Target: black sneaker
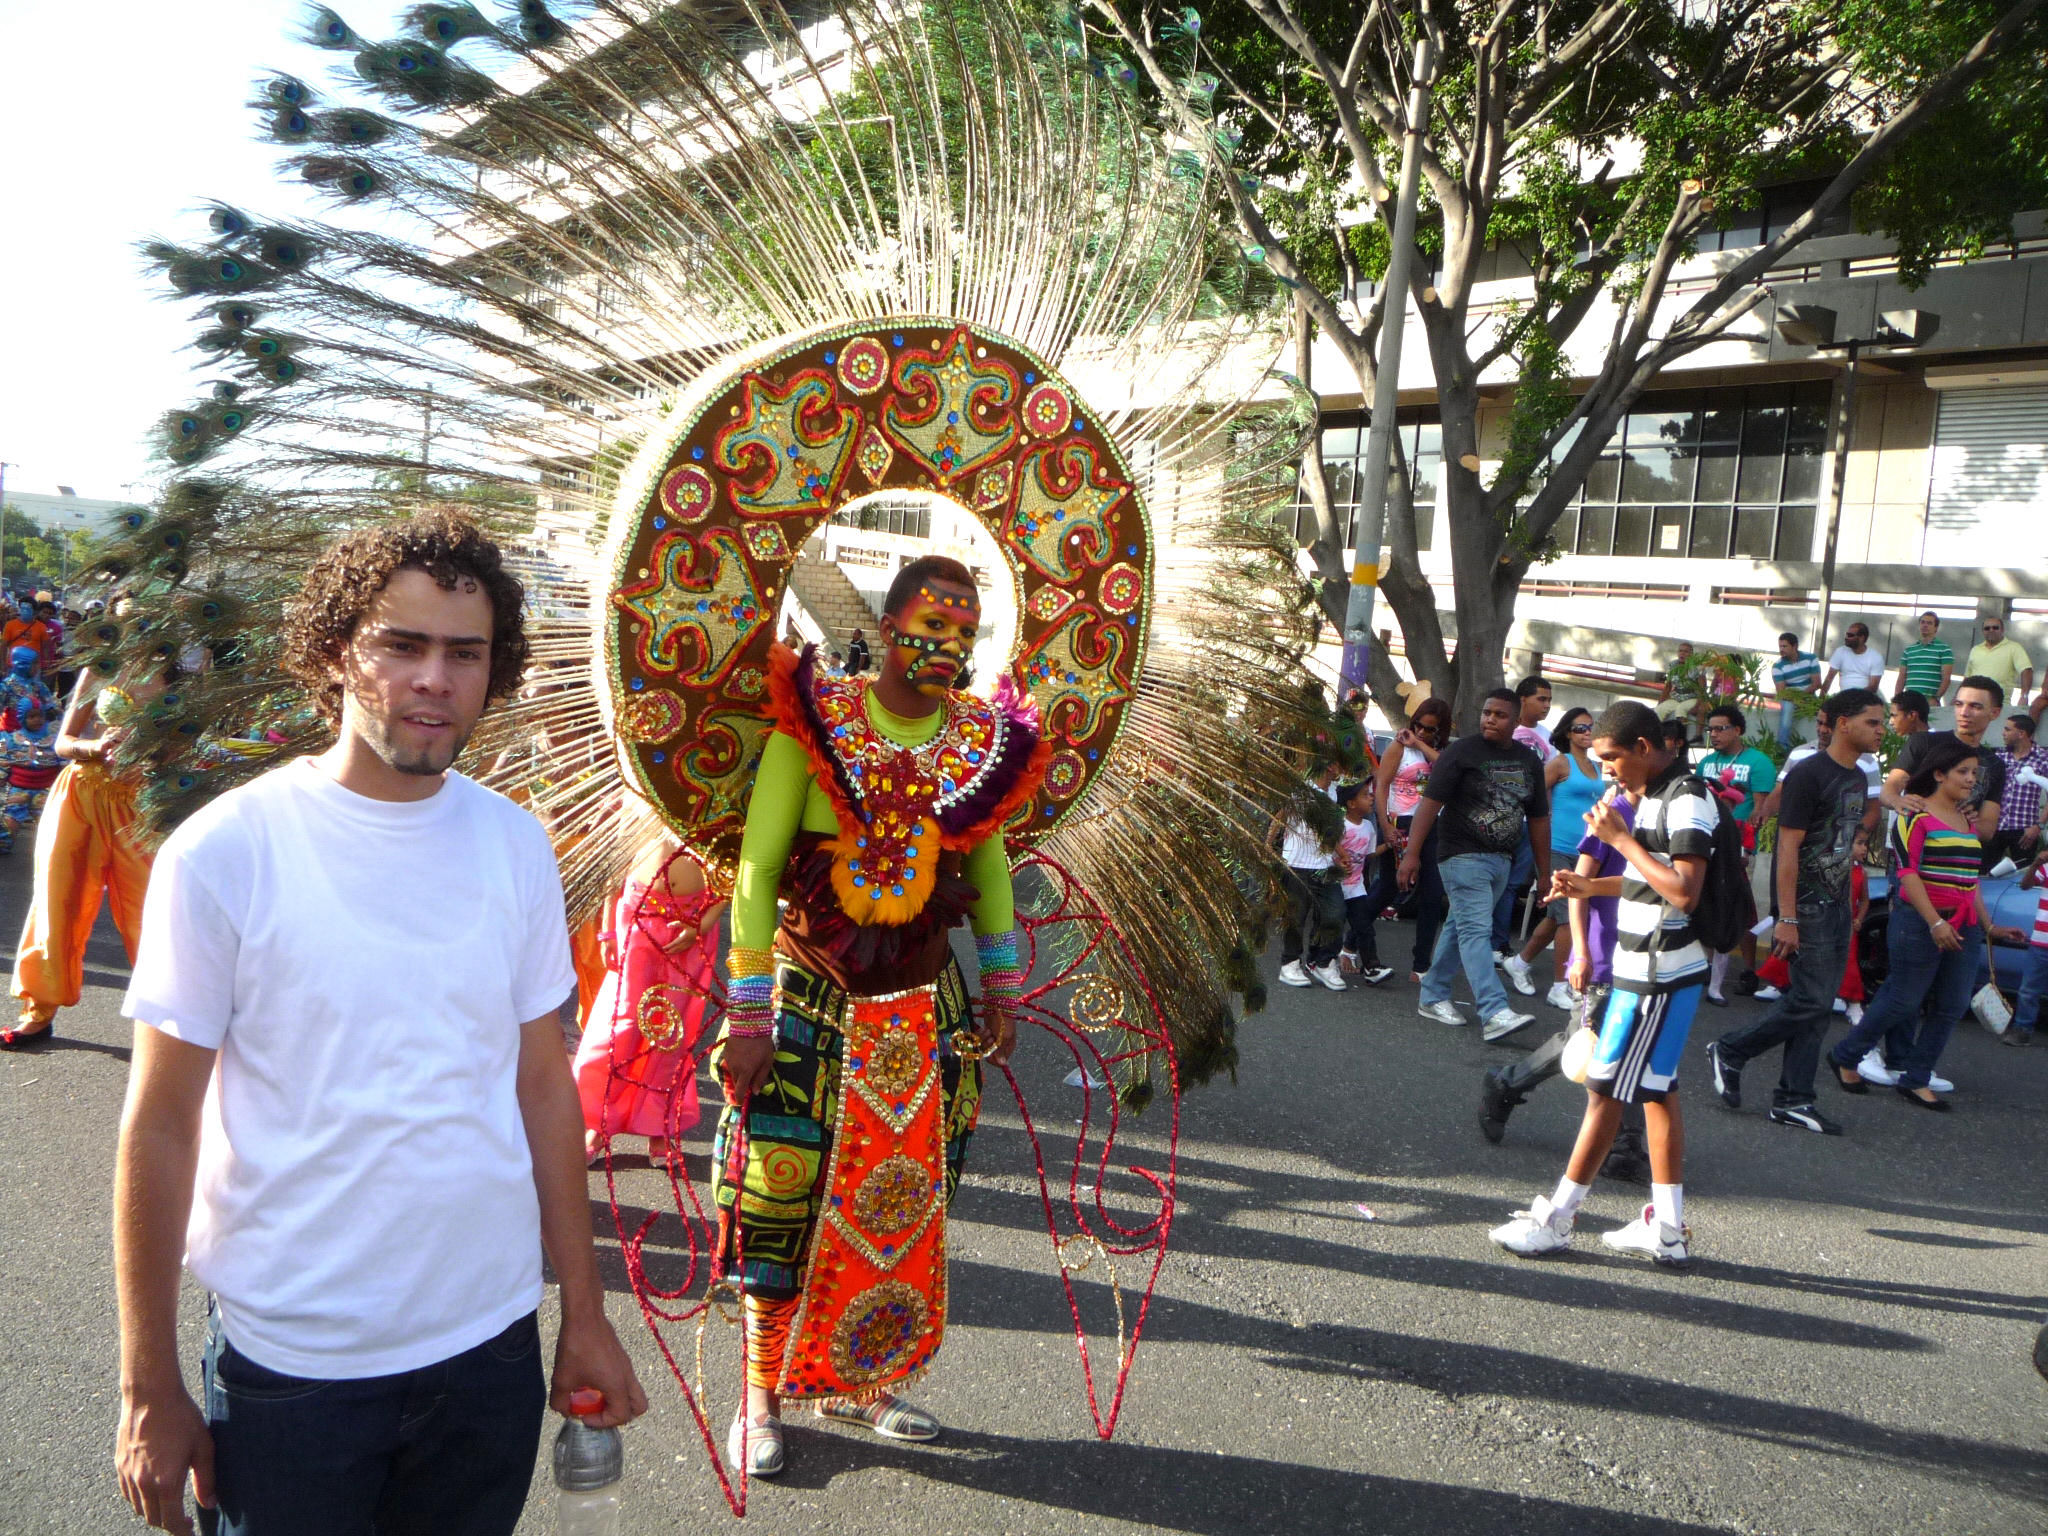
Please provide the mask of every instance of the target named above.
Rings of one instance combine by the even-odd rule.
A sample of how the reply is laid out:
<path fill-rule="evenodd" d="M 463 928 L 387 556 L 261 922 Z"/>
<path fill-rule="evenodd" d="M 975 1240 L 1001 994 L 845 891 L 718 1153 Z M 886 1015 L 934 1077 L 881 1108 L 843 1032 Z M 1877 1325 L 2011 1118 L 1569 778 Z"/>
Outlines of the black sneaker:
<path fill-rule="evenodd" d="M 1767 1117 L 1773 1123 L 1825 1135 L 1840 1135 L 1843 1131 L 1842 1125 L 1823 1116 L 1812 1103 L 1772 1107 Z"/>
<path fill-rule="evenodd" d="M 1759 978 L 1754 971 L 1747 971 L 1732 981 L 1730 989 L 1738 995 L 1751 996 L 1756 993 L 1761 983 Z"/>
<path fill-rule="evenodd" d="M 1368 985 L 1378 985 L 1389 979 L 1394 973 L 1391 967 L 1376 963 L 1367 963 L 1359 973 L 1361 979 Z"/>
<path fill-rule="evenodd" d="M 1506 1082 L 1504 1068 L 1489 1068 L 1484 1076 L 1479 1114 L 1479 1124 L 1483 1134 L 1490 1143 L 1498 1144 L 1502 1141 L 1508 1117 L 1514 1108 L 1523 1102 L 1522 1096 L 1511 1089 Z"/>
<path fill-rule="evenodd" d="M 1718 1041 L 1712 1041 L 1705 1047 L 1712 1072 L 1714 1092 L 1729 1109 L 1739 1109 L 1741 1105 L 1741 1093 L 1740 1089 L 1741 1067 L 1725 1059 Z"/>
<path fill-rule="evenodd" d="M 1650 1185 L 1652 1178 L 1652 1171 L 1646 1152 L 1635 1146 L 1619 1142 L 1612 1146 L 1599 1171 L 1600 1177 L 1641 1186 Z"/>

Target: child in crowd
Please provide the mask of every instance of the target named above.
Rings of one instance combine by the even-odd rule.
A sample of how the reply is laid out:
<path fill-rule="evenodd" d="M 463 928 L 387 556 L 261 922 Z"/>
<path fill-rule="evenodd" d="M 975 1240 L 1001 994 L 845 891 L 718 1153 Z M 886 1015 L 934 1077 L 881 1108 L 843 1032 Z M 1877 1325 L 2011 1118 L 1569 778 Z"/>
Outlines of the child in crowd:
<path fill-rule="evenodd" d="M 2022 878 L 2022 888 L 2043 887 L 2031 930 L 2026 964 L 2012 1022 L 2002 1038 L 2006 1045 L 2021 1046 L 2029 1044 L 2036 1025 L 2044 995 L 2048 995 L 2048 847 L 2036 854 L 2035 861 Z"/>
<path fill-rule="evenodd" d="M 1346 926 L 1344 947 L 1340 954 L 1340 968 L 1358 974 L 1368 985 L 1377 985 L 1392 975 L 1392 969 L 1382 964 L 1377 953 L 1374 926 L 1376 915 L 1367 896 L 1367 877 L 1378 847 L 1378 831 L 1374 814 L 1374 781 L 1369 778 L 1341 784 L 1336 795 L 1346 819 L 1339 846 L 1340 889 L 1345 905 Z"/>
<path fill-rule="evenodd" d="M 0 760 L 6 764 L 7 785 L 0 806 L 0 855 L 12 852 L 14 833 L 33 828 L 51 786 L 63 766 L 55 751 L 56 727 L 40 702 L 29 696 L 22 705 L 18 723 L 12 729 L 0 733 Z"/>

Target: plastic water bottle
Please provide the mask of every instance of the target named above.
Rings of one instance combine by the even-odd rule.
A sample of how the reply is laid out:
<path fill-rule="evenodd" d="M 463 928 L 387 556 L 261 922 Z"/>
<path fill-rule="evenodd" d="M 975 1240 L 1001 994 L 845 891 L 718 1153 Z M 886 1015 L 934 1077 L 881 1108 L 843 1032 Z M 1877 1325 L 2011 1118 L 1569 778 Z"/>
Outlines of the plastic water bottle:
<path fill-rule="evenodd" d="M 583 1389 L 570 1394 L 571 1417 L 566 1418 L 553 1444 L 552 1467 L 558 1491 L 558 1536 L 619 1536 L 624 1441 L 617 1427 L 596 1427 L 584 1421 L 602 1412 L 605 1396 L 595 1389 Z"/>

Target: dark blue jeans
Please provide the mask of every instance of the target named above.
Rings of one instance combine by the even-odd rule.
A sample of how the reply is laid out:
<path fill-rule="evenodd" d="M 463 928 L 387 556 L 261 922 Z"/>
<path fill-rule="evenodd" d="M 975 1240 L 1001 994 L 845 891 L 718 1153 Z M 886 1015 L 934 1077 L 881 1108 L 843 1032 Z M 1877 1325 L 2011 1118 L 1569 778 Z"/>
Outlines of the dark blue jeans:
<path fill-rule="evenodd" d="M 1432 961 L 1437 935 L 1449 905 L 1440 878 L 1437 855 L 1437 831 L 1433 828 L 1420 856 L 1414 907 L 1415 927 L 1411 969 L 1418 974 L 1426 972 Z M 1395 904 L 1401 894 L 1398 882 L 1398 866 L 1402 855 L 1390 843 L 1379 856 L 1376 873 L 1366 895 L 1375 915 Z M 1405 833 L 1411 828 L 1412 816 L 1396 819 L 1397 830 Z"/>
<path fill-rule="evenodd" d="M 529 1314 L 487 1342 L 431 1366 L 394 1375 L 348 1380 L 305 1379 L 273 1372 L 240 1354 L 223 1334 L 215 1313 L 203 1363 L 204 1409 L 214 1441 L 217 1510 L 200 1510 L 200 1529 L 208 1536 L 509 1536 L 519 1520 L 533 1475 L 546 1399 L 536 1315 Z"/>
<path fill-rule="evenodd" d="M 1983 933 L 1974 922 L 1956 929 L 1963 946 L 1957 951 L 1943 951 L 1936 945 L 1928 926 L 1902 899 L 1892 908 L 1887 925 L 1888 974 L 1860 1023 L 1829 1052 L 1829 1060 L 1838 1067 L 1853 1069 L 1870 1048 L 1884 1039 L 1887 1067 L 1900 1074 L 1901 1086 L 1925 1087 L 1954 1026 L 1968 1008 L 1983 947 Z"/>
<path fill-rule="evenodd" d="M 1847 900 L 1810 910 L 1802 908 L 1798 916 L 1800 947 L 1791 961 L 1789 982 L 1780 1000 L 1755 1024 L 1724 1034 L 1718 1042 L 1722 1055 L 1737 1067 L 1779 1045 L 1785 1048 L 1774 1104 L 1780 1107 L 1813 1103 L 1820 1045 L 1832 1018 L 1834 1000 L 1839 994 L 1852 937 L 1851 908 Z"/>
<path fill-rule="evenodd" d="M 1518 949 L 1515 919 L 1517 893 L 1531 881 L 1534 871 L 1533 851 L 1526 826 L 1511 862 L 1508 887 L 1496 902 L 1493 915 L 1492 942 L 1495 951 Z"/>

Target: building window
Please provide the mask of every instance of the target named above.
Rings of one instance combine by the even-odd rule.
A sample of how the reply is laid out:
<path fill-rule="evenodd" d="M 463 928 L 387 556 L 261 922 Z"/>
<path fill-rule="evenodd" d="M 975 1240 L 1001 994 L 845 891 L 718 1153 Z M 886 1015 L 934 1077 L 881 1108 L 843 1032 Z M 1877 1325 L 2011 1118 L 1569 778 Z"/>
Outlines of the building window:
<path fill-rule="evenodd" d="M 1560 521 L 1552 535 L 1566 553 L 1668 558 L 1810 560 L 1832 386 L 1821 382 L 1643 395 L 1589 471 L 1575 506 Z"/>
<path fill-rule="evenodd" d="M 896 498 L 884 495 L 867 499 L 839 511 L 833 517 L 834 524 L 846 528 L 894 534 L 923 539 L 930 538 L 930 503 L 922 497 Z"/>
<path fill-rule="evenodd" d="M 1370 429 L 1360 420 L 1341 425 L 1326 424 L 1322 433 L 1322 456 L 1333 505 L 1347 548 L 1351 547 L 1363 481 L 1363 465 Z M 1442 431 L 1437 422 L 1400 421 L 1397 426 L 1413 487 L 1418 552 L 1431 549 L 1442 460 Z M 1315 537 L 1314 513 L 1304 488 L 1296 494 L 1295 537 L 1304 545 Z"/>
<path fill-rule="evenodd" d="M 1832 178 L 1825 177 L 1775 185 L 1760 189 L 1750 206 L 1732 211 L 1727 229 L 1708 228 L 1699 235 L 1696 248 L 1701 253 L 1752 248 L 1778 238 L 1794 222 L 1808 212 L 1822 192 L 1831 184 Z M 1846 205 L 1812 231 L 1814 237 L 1849 234 L 1852 226 Z"/>

